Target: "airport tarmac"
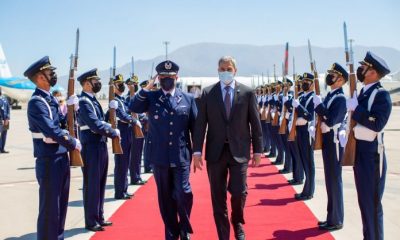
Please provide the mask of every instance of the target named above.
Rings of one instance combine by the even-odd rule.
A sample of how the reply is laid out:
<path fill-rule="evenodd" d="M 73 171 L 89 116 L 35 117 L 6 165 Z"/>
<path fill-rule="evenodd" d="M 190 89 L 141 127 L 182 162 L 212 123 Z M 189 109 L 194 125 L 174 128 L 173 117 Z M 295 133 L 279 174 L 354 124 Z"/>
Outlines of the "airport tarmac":
<path fill-rule="evenodd" d="M 32 152 L 32 141 L 28 129 L 25 105 L 22 110 L 13 110 L 11 114 L 11 128 L 9 132 L 6 148 L 11 153 L 7 154 L 0 154 L 0 210 L 2 218 L 0 220 L 0 239 L 15 240 L 36 240 L 36 221 L 38 209 L 38 186 L 35 176 L 35 162 Z M 398 158 L 400 151 L 398 140 L 400 139 L 400 107 L 394 107 L 385 134 L 386 151 L 388 163 L 388 168 L 385 191 L 383 197 L 384 221 L 385 239 L 398 239 L 400 232 L 400 222 L 397 217 L 400 212 L 400 164 Z M 357 195 L 354 183 L 354 175 L 351 167 L 343 167 L 343 176 L 345 217 L 343 229 L 332 233 L 336 239 L 362 239 L 362 232 L 361 217 L 357 201 Z M 82 201 L 82 174 L 80 168 L 72 168 L 71 173 L 70 199 L 65 229 L 65 235 L 66 239 L 80 240 L 89 239 L 92 234 L 84 229 L 84 223 Z M 305 201 L 318 219 L 324 220 L 326 215 L 326 194 L 321 153 L 317 151 L 315 155 L 316 173 L 316 189 L 313 200 Z M 108 218 L 125 201 L 119 200 L 114 200 L 113 173 L 114 165 L 113 156 L 110 149 L 109 173 L 107 181 L 105 207 L 105 214 Z M 138 187 L 134 186 L 128 186 L 131 193 L 136 191 Z M 145 174 L 143 178 L 148 179 L 151 174 Z M 296 190 L 301 191 L 302 186 L 296 186 Z M 288 173 L 287 178 L 292 177 Z"/>

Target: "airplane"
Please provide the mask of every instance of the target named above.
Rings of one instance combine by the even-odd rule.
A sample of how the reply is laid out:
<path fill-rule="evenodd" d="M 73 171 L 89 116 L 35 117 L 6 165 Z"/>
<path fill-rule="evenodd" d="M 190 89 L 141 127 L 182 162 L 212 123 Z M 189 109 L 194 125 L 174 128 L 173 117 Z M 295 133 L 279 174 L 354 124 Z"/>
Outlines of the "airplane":
<path fill-rule="evenodd" d="M 10 70 L 1 44 L 0 45 L 0 87 L 4 95 L 8 97 L 9 102 L 13 109 L 22 109 L 18 102 L 27 102 L 31 97 L 36 87 L 29 79 L 22 77 L 13 77 Z M 56 85 L 51 89 L 52 91 L 57 90 L 64 92 L 64 89 L 58 85 Z"/>

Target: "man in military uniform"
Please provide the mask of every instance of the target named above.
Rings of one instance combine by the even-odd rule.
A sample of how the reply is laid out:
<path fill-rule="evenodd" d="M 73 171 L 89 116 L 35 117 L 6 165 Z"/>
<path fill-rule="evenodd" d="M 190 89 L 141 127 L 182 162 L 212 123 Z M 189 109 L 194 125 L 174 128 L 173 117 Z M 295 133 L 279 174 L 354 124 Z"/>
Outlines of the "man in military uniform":
<path fill-rule="evenodd" d="M 130 199 L 132 195 L 127 192 L 128 188 L 128 171 L 130 163 L 131 148 L 133 139 L 133 134 L 132 126 L 137 125 L 141 128 L 141 125 L 138 119 L 133 118 L 132 115 L 128 114 L 128 107 L 123 96 L 125 88 L 123 77 L 120 73 L 113 78 L 115 98 L 114 100 L 110 102 L 110 108 L 115 109 L 116 113 L 117 123 L 118 128 L 121 134 L 121 146 L 124 154 L 115 154 L 114 156 L 115 162 L 114 175 L 115 199 Z"/>
<path fill-rule="evenodd" d="M 289 185 L 299 185 L 303 184 L 304 176 L 304 171 L 299 152 L 298 145 L 296 138 L 295 137 L 294 141 L 288 141 L 288 146 L 292 159 L 292 179 L 288 180 Z M 288 111 L 291 115 L 290 116 L 290 120 L 288 124 L 288 130 L 290 134 L 290 132 L 293 124 L 297 123 L 293 123 L 294 113 L 294 109 L 291 102 L 293 98 L 286 100 L 285 105 Z M 302 75 L 298 75 L 297 78 L 295 86 L 297 89 L 298 95 L 298 99 L 302 96 L 303 92 L 301 88 L 302 80 L 303 79 Z"/>
<path fill-rule="evenodd" d="M 265 153 L 270 152 L 271 145 L 270 143 L 270 139 L 267 124 L 267 116 L 268 102 L 267 85 L 263 86 L 261 88 L 262 93 L 259 105 L 260 107 L 260 112 L 261 116 L 260 117 L 262 129 L 263 137 L 263 152 Z"/>
<path fill-rule="evenodd" d="M 190 167 L 192 150 L 191 147 L 191 134 L 193 134 L 195 121 L 197 114 L 197 108 L 193 97 L 189 94 L 184 93 L 179 89 L 175 87 L 179 68 L 177 64 L 168 60 L 157 65 L 156 69 L 161 88 L 159 91 L 150 91 L 154 85 L 154 77 L 147 86 L 136 94 L 130 104 L 130 110 L 139 113 L 148 112 L 149 121 L 148 144 L 146 153 L 153 166 L 154 175 L 157 186 L 159 204 L 160 210 L 165 226 L 165 239 L 169 240 L 178 239 L 190 239 L 190 234 L 193 230 L 189 220 L 193 201 L 193 197 L 189 179 Z"/>
<path fill-rule="evenodd" d="M 144 143 L 145 137 L 136 137 L 134 133 L 134 128 L 131 132 L 132 134 L 132 142 L 130 154 L 130 163 L 129 167 L 130 175 L 130 184 L 135 185 L 142 185 L 146 183 L 141 177 L 141 163 L 143 152 Z M 134 94 L 138 92 L 139 88 L 138 84 L 138 80 L 136 76 L 131 77 L 133 78 L 128 78 L 125 82 L 129 89 L 129 91 L 126 97 L 126 105 L 128 106 L 130 101 L 134 96 Z M 136 124 L 142 129 L 143 135 L 145 135 L 144 125 L 147 118 L 145 113 L 139 114 L 134 113 L 140 124 Z M 128 110 L 129 113 L 134 114 Z M 133 124 L 132 127 L 136 127 Z M 146 169 L 146 164 L 145 167 Z"/>
<path fill-rule="evenodd" d="M 312 142 L 310 138 L 313 132 L 309 133 L 309 125 L 313 126 L 314 116 L 313 92 L 314 82 L 314 75 L 308 73 L 304 73 L 302 83 L 302 89 L 304 93 L 299 100 L 295 99 L 291 101 L 292 106 L 298 111 L 298 118 L 296 124 L 296 135 L 299 152 L 301 161 L 303 165 L 306 179 L 303 189 L 301 193 L 296 193 L 294 197 L 298 200 L 307 200 L 313 198 L 315 187 L 315 173 L 314 156 L 313 151 Z"/>
<path fill-rule="evenodd" d="M 49 58 L 46 56 L 32 64 L 23 74 L 37 86 L 29 102 L 27 111 L 29 127 L 33 138 L 34 156 L 36 159 L 36 177 L 39 184 L 39 213 L 37 223 L 37 239 L 41 240 L 48 239 L 64 239 L 64 228 L 69 196 L 70 172 L 70 166 L 68 154 L 67 152 L 76 149 L 80 151 L 82 147 L 80 141 L 68 135 L 68 133 L 60 128 L 59 109 L 58 101 L 50 94 L 50 88 L 56 84 L 57 80 L 57 76 L 54 71 L 56 68 L 51 65 Z M 75 102 L 76 96 L 71 96 L 67 103 L 71 105 Z"/>
<path fill-rule="evenodd" d="M 277 154 L 275 162 L 272 162 L 273 165 L 279 165 L 283 164 L 285 155 L 284 150 L 284 144 L 281 137 L 279 133 L 279 121 L 278 121 L 277 125 L 271 124 L 271 129 L 272 133 L 277 149 Z M 282 81 L 278 80 L 275 85 L 275 90 L 276 90 L 273 94 L 273 96 L 270 102 L 270 105 L 273 106 L 273 116 L 271 120 L 274 119 L 276 114 L 279 116 L 281 114 L 282 108 L 282 99 L 283 95 L 282 93 L 283 85 Z"/>
<path fill-rule="evenodd" d="M 292 172 L 292 167 L 293 165 L 292 160 L 292 156 L 289 148 L 288 139 L 288 126 L 290 114 L 290 113 L 286 108 L 286 112 L 284 116 L 283 113 L 284 113 L 282 110 L 282 114 L 280 117 L 280 125 L 283 124 L 283 118 L 287 119 L 286 124 L 286 130 L 283 134 L 279 134 L 282 140 L 282 141 L 284 148 L 285 157 L 284 168 L 278 171 L 280 172 L 278 173 L 285 174 Z M 291 88 L 293 86 L 293 82 L 290 78 L 286 78 L 286 82 L 284 84 L 284 88 L 282 92 L 287 91 L 287 96 L 282 96 L 282 103 L 283 105 L 289 100 L 293 98 L 293 94 L 294 94 Z"/>
<path fill-rule="evenodd" d="M 84 163 L 83 172 L 83 195 L 85 218 L 85 228 L 91 231 L 104 231 L 103 227 L 112 225 L 111 222 L 105 221 L 104 216 L 104 198 L 106 182 L 107 178 L 108 162 L 107 137 L 112 138 L 120 138 L 120 131 L 117 129 L 112 129 L 111 125 L 105 122 L 105 118 L 103 110 L 100 104 L 94 95 L 101 90 L 101 84 L 99 76 L 97 74 L 97 68 L 81 74 L 78 79 L 82 87 L 82 91 L 79 102 L 79 108 L 78 121 L 80 128 L 80 138 L 82 142 L 82 159 Z"/>
<path fill-rule="evenodd" d="M 354 173 L 359 205 L 362 218 L 364 239 L 384 239 L 383 222 L 383 211 L 381 202 L 384 190 L 387 169 L 385 151 L 383 143 L 383 130 L 389 118 L 392 108 L 392 103 L 389 92 L 382 87 L 380 80 L 391 71 L 383 59 L 371 52 L 367 52 L 364 60 L 360 62 L 361 66 L 357 70 L 357 78 L 364 85 L 358 97 L 356 93 L 352 98 L 348 99 L 346 104 L 349 111 L 353 111 L 352 118 L 357 124 L 354 130 L 356 141 L 356 156 L 354 166 Z"/>
<path fill-rule="evenodd" d="M 143 132 L 145 136 L 144 141 L 143 155 L 144 173 L 151 173 L 153 172 L 150 160 L 149 160 L 147 152 L 148 140 L 148 128 L 149 130 L 148 116 L 147 112 L 145 113 L 141 113 L 145 116 L 142 118 L 143 124 Z M 143 89 L 148 85 L 149 81 L 147 80 L 143 81 L 138 85 Z M 154 88 L 150 90 L 155 90 L 155 87 L 152 87 Z"/>
<path fill-rule="evenodd" d="M 315 111 L 322 120 L 321 126 L 322 134 L 322 155 L 324 164 L 325 182 L 328 202 L 327 205 L 327 214 L 326 221 L 319 222 L 319 228 L 323 230 L 329 230 L 329 231 L 341 229 L 343 225 L 344 212 L 343 201 L 343 193 L 342 172 L 341 161 L 343 149 L 339 144 L 338 131 L 344 121 L 346 113 L 346 99 L 342 87 L 348 81 L 348 73 L 342 66 L 337 63 L 334 63 L 326 76 L 326 85 L 330 87 L 331 91 L 327 95 L 324 100 L 318 95 L 314 95 L 313 100 Z"/>
<path fill-rule="evenodd" d="M 268 107 L 266 122 L 266 126 L 268 134 L 268 137 L 270 141 L 270 150 L 268 155 L 265 157 L 272 158 L 276 157 L 277 145 L 273 134 L 272 127 L 271 122 L 272 124 L 272 117 L 273 105 L 271 104 L 273 99 L 273 95 L 275 91 L 275 87 L 274 83 L 271 83 L 269 86 L 270 90 L 271 89 L 269 94 L 267 96 L 265 105 Z"/>
<path fill-rule="evenodd" d="M 10 105 L 7 98 L 6 97 L 2 95 L 2 91 L 0 87 L 0 153 L 9 153 L 9 152 L 5 150 L 5 147 L 8 129 L 9 129 L 10 119 Z"/>

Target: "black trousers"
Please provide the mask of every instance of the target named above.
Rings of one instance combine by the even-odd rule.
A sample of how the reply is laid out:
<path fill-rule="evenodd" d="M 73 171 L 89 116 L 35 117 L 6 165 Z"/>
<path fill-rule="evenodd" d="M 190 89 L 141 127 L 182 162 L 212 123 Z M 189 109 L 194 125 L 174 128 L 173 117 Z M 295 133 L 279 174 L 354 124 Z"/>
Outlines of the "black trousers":
<path fill-rule="evenodd" d="M 228 240 L 230 235 L 230 228 L 228 216 L 227 202 L 227 189 L 231 195 L 231 207 L 232 211 L 231 216 L 231 222 L 234 227 L 245 223 L 243 214 L 247 193 L 247 175 L 248 163 L 239 163 L 235 161 L 230 151 L 228 144 L 225 144 L 219 161 L 215 162 L 207 162 L 207 171 L 210 184 L 212 201 L 214 218 L 217 230 L 219 240 Z M 228 177 L 228 172 L 229 174 L 229 180 Z"/>

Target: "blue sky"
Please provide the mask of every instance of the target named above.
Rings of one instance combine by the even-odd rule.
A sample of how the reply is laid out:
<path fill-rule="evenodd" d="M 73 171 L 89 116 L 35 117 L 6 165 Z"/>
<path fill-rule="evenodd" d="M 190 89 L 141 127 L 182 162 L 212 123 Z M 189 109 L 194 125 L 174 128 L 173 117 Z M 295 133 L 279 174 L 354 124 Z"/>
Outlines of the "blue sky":
<path fill-rule="evenodd" d="M 312 0 L 234 0 L 227 1 L 209 0 L 107 0 L 35 0 L 0 0 L 0 40 L 13 73 L 20 76 L 29 64 L 45 55 L 49 55 L 59 70 L 59 75 L 68 74 L 68 58 L 74 48 L 75 31 L 78 26 L 81 31 L 80 66 L 81 71 L 94 67 L 105 69 L 111 65 L 112 49 L 115 44 L 118 50 L 117 66 L 129 62 L 132 55 L 137 59 L 149 59 L 164 53 L 163 40 L 171 41 L 170 47 L 171 51 L 185 45 L 202 42 L 236 43 L 256 45 L 267 45 L 282 44 L 289 40 L 291 46 L 305 45 L 309 37 L 315 46 L 330 47 L 343 46 L 342 22 L 347 20 L 349 37 L 356 40 L 355 44 L 367 46 L 385 46 L 400 49 L 400 0 L 338 0 L 334 1 Z"/>

